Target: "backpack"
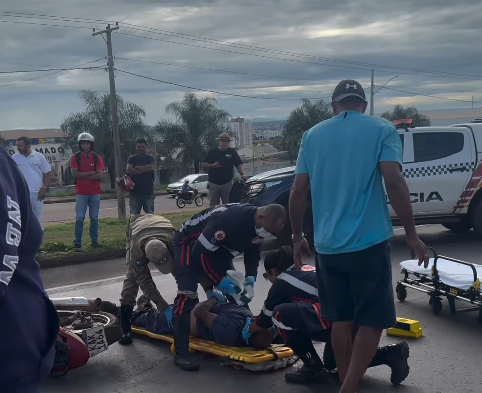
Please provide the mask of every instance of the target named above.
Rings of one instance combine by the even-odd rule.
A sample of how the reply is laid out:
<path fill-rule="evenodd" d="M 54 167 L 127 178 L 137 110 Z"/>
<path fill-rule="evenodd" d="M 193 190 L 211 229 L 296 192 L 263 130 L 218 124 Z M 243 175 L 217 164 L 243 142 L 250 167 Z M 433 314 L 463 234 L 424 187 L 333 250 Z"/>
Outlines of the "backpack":
<path fill-rule="evenodd" d="M 80 151 L 76 153 L 75 152 L 75 157 L 77 165 L 77 168 L 80 168 L 81 162 L 81 153 Z M 91 152 L 93 153 L 94 169 L 95 171 L 97 165 L 99 156 L 95 152 Z M 77 179 L 74 179 L 74 184 L 77 184 Z"/>

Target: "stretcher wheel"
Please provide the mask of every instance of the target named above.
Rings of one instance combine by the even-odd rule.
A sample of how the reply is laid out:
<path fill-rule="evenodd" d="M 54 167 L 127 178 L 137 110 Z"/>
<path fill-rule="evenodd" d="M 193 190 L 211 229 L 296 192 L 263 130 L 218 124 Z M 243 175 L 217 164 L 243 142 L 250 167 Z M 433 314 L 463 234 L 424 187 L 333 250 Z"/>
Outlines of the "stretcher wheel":
<path fill-rule="evenodd" d="M 407 295 L 407 291 L 405 287 L 403 285 L 399 284 L 398 284 L 396 288 L 397 299 L 402 302 L 406 299 Z"/>
<path fill-rule="evenodd" d="M 430 298 L 429 304 L 432 306 L 432 310 L 435 315 L 437 315 L 441 312 L 442 308 L 442 302 L 440 298 L 434 297 L 435 298 Z"/>

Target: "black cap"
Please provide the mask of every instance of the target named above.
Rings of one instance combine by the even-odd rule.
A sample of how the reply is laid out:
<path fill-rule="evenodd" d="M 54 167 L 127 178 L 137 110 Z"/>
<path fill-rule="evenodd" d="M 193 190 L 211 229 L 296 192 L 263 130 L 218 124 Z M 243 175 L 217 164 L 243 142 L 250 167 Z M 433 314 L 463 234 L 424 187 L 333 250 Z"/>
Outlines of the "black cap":
<path fill-rule="evenodd" d="M 350 96 L 354 96 L 358 97 L 366 102 L 366 98 L 364 90 L 360 83 L 354 80 L 342 80 L 336 87 L 332 95 L 332 101 L 337 102 L 345 98 Z"/>

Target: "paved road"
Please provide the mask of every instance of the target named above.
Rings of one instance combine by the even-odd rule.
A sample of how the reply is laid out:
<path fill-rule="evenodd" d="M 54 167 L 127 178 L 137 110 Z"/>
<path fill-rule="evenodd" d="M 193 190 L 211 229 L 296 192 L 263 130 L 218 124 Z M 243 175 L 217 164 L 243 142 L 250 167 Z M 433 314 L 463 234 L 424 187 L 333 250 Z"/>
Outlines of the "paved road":
<path fill-rule="evenodd" d="M 332 382 L 307 386 L 295 386 L 286 384 L 283 375 L 285 370 L 268 373 L 253 373 L 234 370 L 220 365 L 218 360 L 197 354 L 203 366 L 200 372 L 187 374 L 174 367 L 168 344 L 138 338 L 131 347 L 123 347 L 117 344 L 90 361 L 84 368 L 72 371 L 64 378 L 47 380 L 43 386 L 42 393 L 126 392 L 165 393 L 200 391 L 201 387 L 213 393 L 244 393 L 254 387 L 259 392 L 291 393 L 294 389 L 298 392 L 338 393 L 336 384 Z M 395 392 L 414 393 L 456 393 L 481 392 L 480 351 L 482 344 L 482 326 L 476 322 L 476 313 L 449 315 L 446 300 L 441 315 L 433 315 L 428 304 L 428 295 L 410 290 L 404 303 L 397 303 L 397 316 L 419 320 L 424 330 L 424 337 L 409 341 L 411 352 L 410 360 L 411 374 L 401 387 L 395 388 L 389 382 L 389 369 L 383 366 L 369 370 L 358 393 L 370 392 L 377 393 Z M 110 260 L 80 265 L 43 270 L 42 275 L 49 294 L 56 297 L 85 295 L 118 302 L 124 267 L 124 260 Z M 473 234 L 455 235 L 438 226 L 426 226 L 419 229 L 424 241 L 437 249 L 438 253 L 481 264 L 482 242 Z M 408 257 L 402 230 L 397 230 L 392 246 L 394 283 L 401 277 L 398 263 Z M 155 280 L 159 288 L 170 302 L 175 298 L 175 284 L 172 277 L 155 274 Z M 269 287 L 260 274 L 265 270 L 261 267 L 252 308 L 255 313 L 259 312 Z M 383 344 L 398 342 L 397 339 L 383 335 Z M 235 265 L 242 271 L 242 260 L 237 260 Z"/>
<path fill-rule="evenodd" d="M 63 203 L 45 204 L 42 216 L 42 223 L 47 225 L 50 224 L 75 220 L 75 202 Z M 176 202 L 174 198 L 163 195 L 155 197 L 155 213 L 160 213 L 175 212 L 182 211 L 176 206 Z M 111 200 L 102 200 L 101 204 L 99 217 L 117 217 L 117 199 Z M 194 204 L 185 206 L 182 210 L 190 209 L 200 209 Z M 208 207 L 209 201 L 207 196 L 204 197 L 204 207 Z M 129 199 L 126 199 L 126 206 L 127 214 L 129 214 Z"/>

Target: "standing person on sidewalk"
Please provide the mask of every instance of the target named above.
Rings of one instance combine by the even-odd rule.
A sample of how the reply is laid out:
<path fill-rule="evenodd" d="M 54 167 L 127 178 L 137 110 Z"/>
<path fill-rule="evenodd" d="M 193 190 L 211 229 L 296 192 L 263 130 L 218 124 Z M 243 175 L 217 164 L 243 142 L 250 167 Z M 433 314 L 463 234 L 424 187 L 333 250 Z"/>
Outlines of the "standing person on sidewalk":
<path fill-rule="evenodd" d="M 223 204 L 230 203 L 229 199 L 233 182 L 233 167 L 234 165 L 244 181 L 248 179 L 244 172 L 241 159 L 235 149 L 229 147 L 231 140 L 228 133 L 222 133 L 219 137 L 219 147 L 209 151 L 204 162 L 202 164 L 202 169 L 208 169 L 208 187 L 210 202 L 210 206 L 219 205 L 221 199 Z"/>
<path fill-rule="evenodd" d="M 43 209 L 43 202 L 46 196 L 48 188 L 52 179 L 52 175 L 51 168 L 45 157 L 40 153 L 31 149 L 31 139 L 23 135 L 16 140 L 16 145 L 18 153 L 15 153 L 12 157 L 26 181 L 29 189 L 31 206 L 40 223 Z"/>
<path fill-rule="evenodd" d="M 27 185 L 16 165 L 4 148 L 0 146 L 0 258 L 3 262 L 0 266 L 0 392 L 5 393 L 39 393 L 39 385 L 50 372 L 54 362 L 55 346 L 59 329 L 59 320 L 57 312 L 46 294 L 40 274 L 40 268 L 35 258 L 42 241 L 42 230 L 39 222 L 32 210 Z"/>
<path fill-rule="evenodd" d="M 425 247 L 416 233 L 408 188 L 401 172 L 402 160 L 402 146 L 396 128 L 385 120 L 364 115 L 367 103 L 362 85 L 353 80 L 346 80 L 339 83 L 332 95 L 333 118 L 322 122 L 305 132 L 301 143 L 289 205 L 293 234 L 295 265 L 300 267 L 302 251 L 309 253 L 309 246 L 302 233 L 302 222 L 306 207 L 308 190 L 311 185 L 313 207 L 319 299 L 322 319 L 332 322 L 332 343 L 339 375 L 342 385 L 340 393 L 356 393 L 360 381 L 374 357 L 383 329 L 392 327 L 396 322 L 392 280 L 389 239 L 394 236 L 383 185 L 384 180 L 387 194 L 392 206 L 404 227 L 411 254 L 427 267 L 429 261 Z M 360 326 L 352 342 L 352 330 L 355 323 Z"/>
<path fill-rule="evenodd" d="M 136 140 L 136 146 L 137 154 L 130 156 L 127 162 L 127 173 L 135 184 L 135 188 L 130 192 L 129 203 L 131 215 L 136 215 L 141 213 L 143 207 L 145 214 L 154 214 L 154 183 L 155 157 L 147 153 L 147 143 L 145 139 L 141 138 Z"/>
<path fill-rule="evenodd" d="M 75 233 L 74 248 L 81 248 L 86 211 L 89 207 L 90 229 L 90 236 L 93 247 L 99 247 L 98 240 L 98 221 L 100 206 L 100 201 L 101 187 L 100 182 L 103 176 L 104 166 L 102 158 L 93 151 L 94 147 L 94 137 L 89 133 L 81 133 L 78 137 L 78 144 L 80 151 L 74 154 L 71 159 L 70 167 L 74 178 L 76 182 L 76 210 Z"/>

